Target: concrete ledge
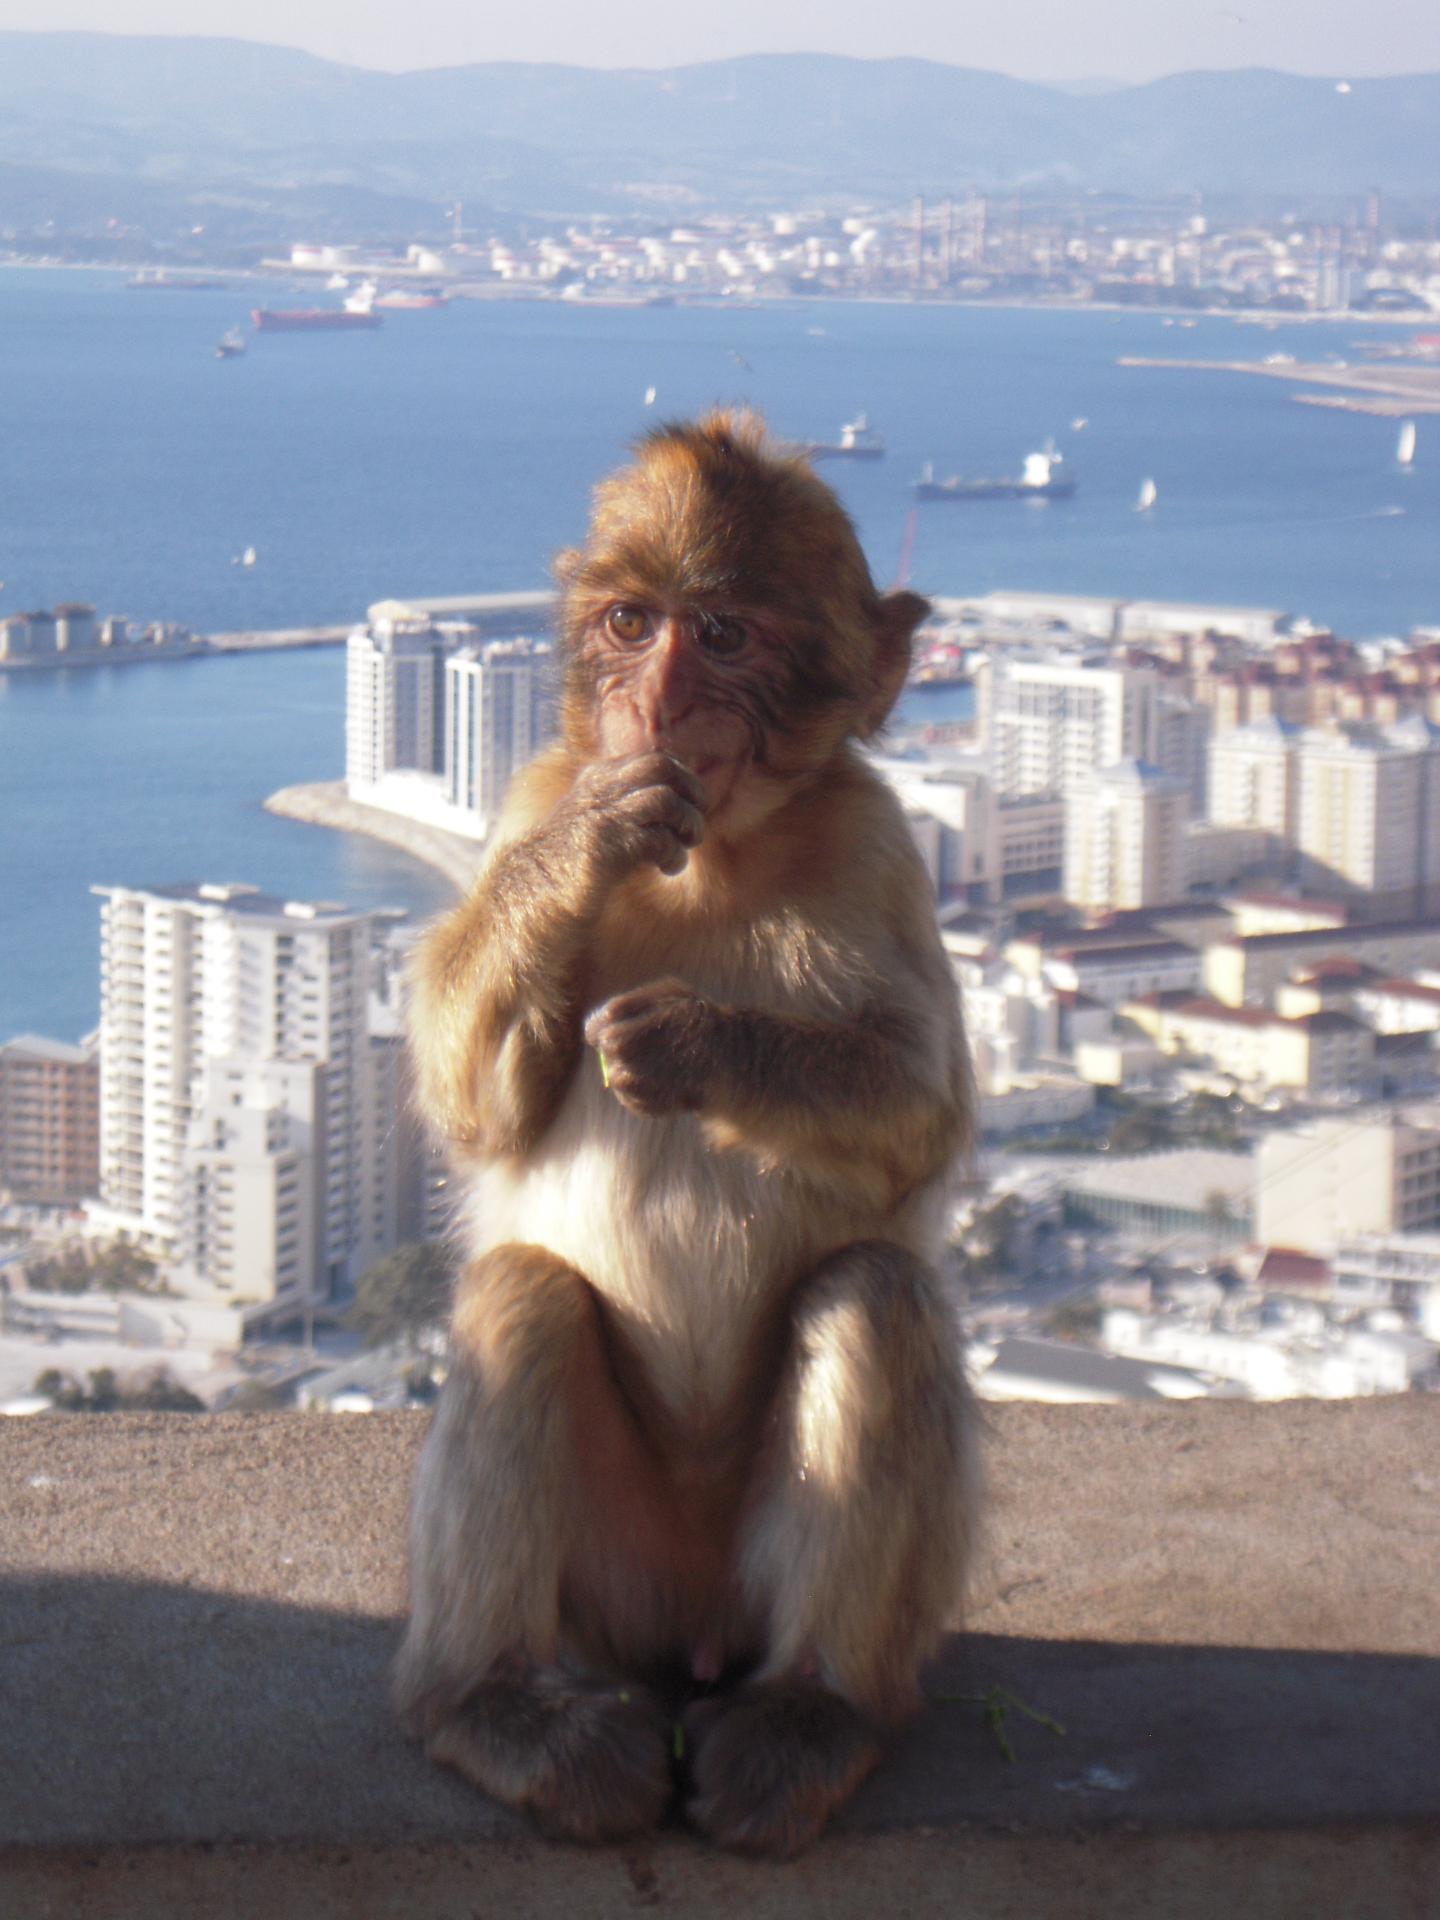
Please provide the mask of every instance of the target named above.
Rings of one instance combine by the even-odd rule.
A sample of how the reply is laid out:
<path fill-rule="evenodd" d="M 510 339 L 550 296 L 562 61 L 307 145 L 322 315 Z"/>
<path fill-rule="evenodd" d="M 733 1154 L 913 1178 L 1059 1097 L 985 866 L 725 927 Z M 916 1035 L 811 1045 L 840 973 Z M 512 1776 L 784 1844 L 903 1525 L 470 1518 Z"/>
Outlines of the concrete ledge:
<path fill-rule="evenodd" d="M 829 1915 L 1158 1914 L 1421 1914 L 1440 1883 L 1440 1399 L 1353 1403 L 1183 1404 L 1152 1409 L 1002 1407 L 991 1412 L 992 1542 L 964 1638 L 951 1643 L 929 1679 L 930 1707 L 828 1839 L 793 1867 L 758 1866 L 720 1856 L 677 1831 L 637 1847 L 589 1852 L 547 1844 L 406 1746 L 388 1716 L 383 1683 L 403 1596 L 403 1510 L 422 1422 L 417 1416 L 81 1416 L 0 1422 L 0 1909 L 6 1916 L 186 1913 L 226 1916 L 621 1914 L 660 1904 L 699 1914 L 795 1911 Z M 1061 1723 L 1064 1737 L 1009 1709 L 1010 1762 L 984 1723 L 980 1698 L 995 1686 Z"/>

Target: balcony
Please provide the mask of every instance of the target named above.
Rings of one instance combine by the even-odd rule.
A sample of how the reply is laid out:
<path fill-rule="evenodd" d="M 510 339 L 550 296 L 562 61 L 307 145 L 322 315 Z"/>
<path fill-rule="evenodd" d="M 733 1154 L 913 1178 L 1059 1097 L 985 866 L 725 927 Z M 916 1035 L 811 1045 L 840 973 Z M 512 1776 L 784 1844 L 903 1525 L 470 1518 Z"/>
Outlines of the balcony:
<path fill-rule="evenodd" d="M 1440 1609 L 1440 1401 L 1408 1397 L 1359 1403 L 1177 1404 L 1152 1409 L 1006 1406 L 991 1410 L 992 1539 L 964 1638 L 951 1643 L 928 1680 L 928 1709 L 821 1845 L 790 1867 L 724 1857 L 677 1830 L 625 1848 L 584 1851 L 552 1845 L 425 1762 L 393 1729 L 383 1692 L 402 1596 L 405 1491 L 424 1420 L 405 1415 L 76 1416 L 0 1421 L 0 1631 L 6 1680 L 0 1820 L 0 1910 L 11 1920 L 44 1913 L 253 1915 L 628 1915 L 645 1906 L 704 1915 L 1104 1916 L 1104 1920 L 1212 1920 L 1216 1914 L 1406 1916 L 1426 1911 L 1440 1881 Z M 1063 1736 L 1009 1708 L 1007 1761 L 979 1704 L 994 1686 L 1064 1726 Z"/>

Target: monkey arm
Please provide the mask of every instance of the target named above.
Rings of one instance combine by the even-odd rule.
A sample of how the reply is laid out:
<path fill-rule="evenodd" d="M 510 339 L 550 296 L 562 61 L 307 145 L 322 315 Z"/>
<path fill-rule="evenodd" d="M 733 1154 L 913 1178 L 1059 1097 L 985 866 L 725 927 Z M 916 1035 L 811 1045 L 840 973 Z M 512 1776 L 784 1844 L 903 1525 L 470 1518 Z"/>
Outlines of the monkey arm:
<path fill-rule="evenodd" d="M 617 996 L 589 1017 L 584 1036 L 602 1055 L 612 1093 L 634 1111 L 654 1115 L 686 1109 L 698 1112 L 715 1147 L 749 1152 L 766 1165 L 785 1164 L 841 1183 L 888 1207 L 946 1165 L 965 1143 L 970 1102 L 963 1050 L 956 1025 L 874 998 L 849 1017 L 811 1017 L 718 1005 L 678 981 L 665 979 Z"/>
<path fill-rule="evenodd" d="M 485 1155 L 525 1152 L 550 1122 L 579 1052 L 581 988 L 589 946 L 610 891 L 619 879 L 645 863 L 674 872 L 704 831 L 693 777 L 667 756 L 653 754 L 587 768 L 579 774 L 559 755 L 541 759 L 517 784 L 494 851 L 468 899 L 429 936 L 416 957 L 410 1029 L 421 1106 L 433 1124 L 455 1144 Z"/>
<path fill-rule="evenodd" d="M 411 1044 L 421 1105 L 434 1126 L 454 1143 L 487 1153 L 521 1150 L 542 1132 L 574 1062 L 580 1039 L 576 1012 L 579 959 L 597 910 L 582 885 L 556 884 L 544 837 L 528 836 L 499 851 L 463 904 L 438 927 L 418 954 L 413 977 Z"/>

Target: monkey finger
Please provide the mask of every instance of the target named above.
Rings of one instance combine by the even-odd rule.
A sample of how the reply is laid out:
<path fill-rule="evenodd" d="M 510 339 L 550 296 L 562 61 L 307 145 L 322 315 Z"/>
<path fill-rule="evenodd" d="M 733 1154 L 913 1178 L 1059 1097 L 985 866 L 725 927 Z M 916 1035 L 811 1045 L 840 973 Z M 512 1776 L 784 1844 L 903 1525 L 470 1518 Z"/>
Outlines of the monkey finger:
<path fill-rule="evenodd" d="M 690 846 L 698 845 L 704 834 L 704 814 L 667 786 L 657 785 L 637 790 L 627 796 L 620 809 L 625 816 L 647 826 L 657 825 L 665 827 Z"/>
<path fill-rule="evenodd" d="M 617 993 L 592 1011 L 585 1023 L 586 1038 L 593 1045 L 592 1033 L 598 1033 L 602 1026 L 619 1031 L 658 1011 L 664 1011 L 683 1003 L 699 1003 L 700 996 L 682 980 L 672 977 L 663 977 Z"/>
<path fill-rule="evenodd" d="M 680 797 L 703 813 L 708 803 L 704 785 L 690 768 L 671 754 L 661 753 L 653 756 L 658 765 L 656 778 L 673 789 Z"/>

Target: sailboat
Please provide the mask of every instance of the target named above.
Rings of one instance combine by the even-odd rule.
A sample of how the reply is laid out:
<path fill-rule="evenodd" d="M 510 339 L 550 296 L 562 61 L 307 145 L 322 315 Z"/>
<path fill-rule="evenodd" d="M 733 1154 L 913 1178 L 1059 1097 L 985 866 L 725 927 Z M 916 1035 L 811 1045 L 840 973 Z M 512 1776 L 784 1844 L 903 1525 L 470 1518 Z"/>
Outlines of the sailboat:
<path fill-rule="evenodd" d="M 1403 467 L 1409 467 L 1413 463 L 1416 445 L 1416 427 L 1413 420 L 1404 420 L 1400 427 L 1395 456 L 1397 464 Z"/>
<path fill-rule="evenodd" d="M 1153 478 L 1147 477 L 1142 481 L 1135 507 L 1135 511 L 1142 513 L 1150 511 L 1156 503 L 1157 497 L 1157 491 L 1156 484 Z"/>

